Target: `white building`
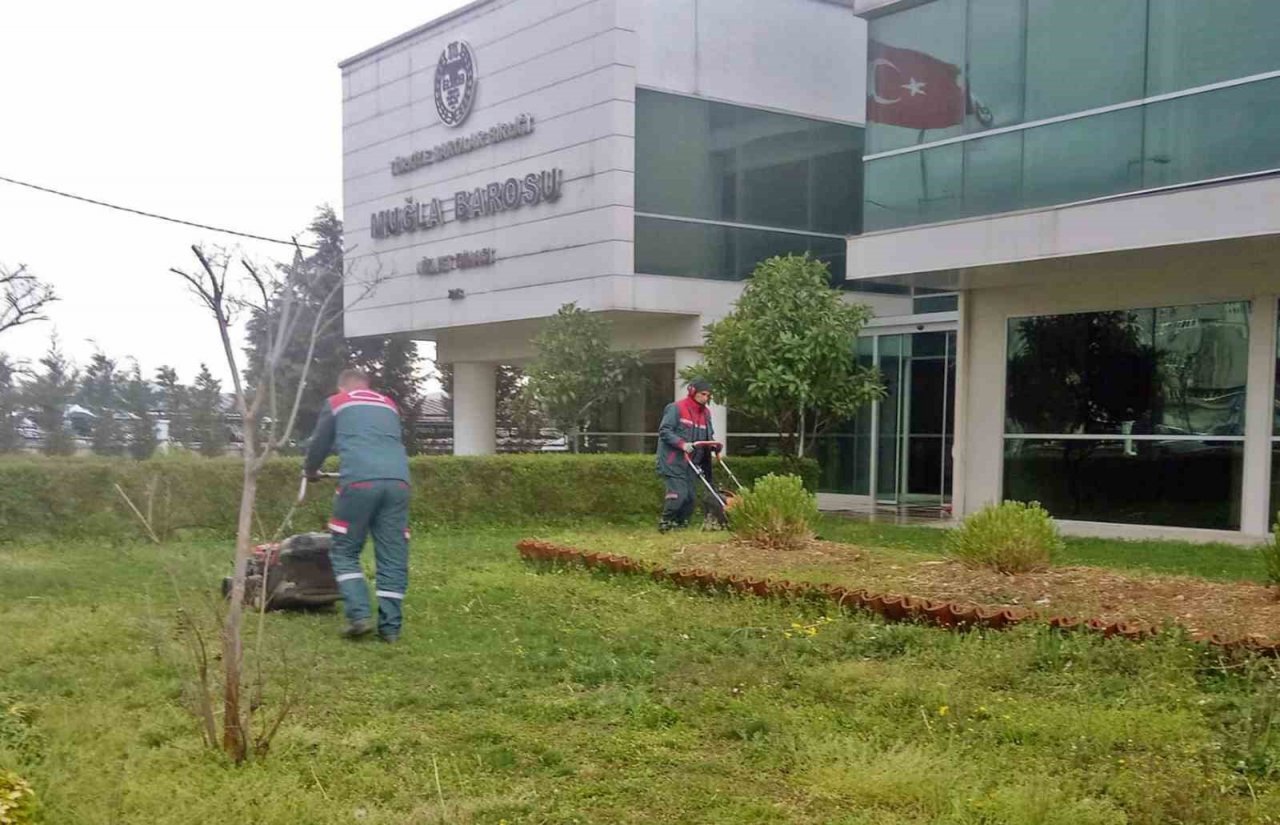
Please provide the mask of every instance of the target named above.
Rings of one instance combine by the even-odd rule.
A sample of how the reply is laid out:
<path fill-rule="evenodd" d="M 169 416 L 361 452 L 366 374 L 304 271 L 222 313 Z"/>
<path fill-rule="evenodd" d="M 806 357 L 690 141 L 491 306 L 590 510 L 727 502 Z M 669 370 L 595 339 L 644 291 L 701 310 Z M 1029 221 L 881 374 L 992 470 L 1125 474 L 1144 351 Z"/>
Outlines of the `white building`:
<path fill-rule="evenodd" d="M 1268 0 L 574 0 L 483 0 L 343 62 L 345 219 L 361 277 L 384 279 L 346 312 L 347 335 L 405 333 L 437 343 L 440 361 L 455 364 L 456 449 L 475 454 L 494 450 L 494 366 L 525 361 L 538 323 L 568 301 L 612 318 L 618 344 L 648 352 L 655 391 L 619 410 L 609 445 L 642 449 L 680 368 L 696 360 L 703 325 L 725 314 L 755 262 L 774 253 L 809 251 L 830 263 L 834 279 L 878 313 L 873 329 L 850 349 L 886 374 L 890 396 L 821 441 L 819 450 L 827 501 L 951 502 L 961 514 L 1001 498 L 1038 499 L 1077 530 L 1247 539 L 1265 533 L 1272 517 L 1277 304 L 1280 299 L 1280 51 L 1274 48 L 1280 4 Z M 719 429 L 740 453 L 768 444 L 720 411 Z"/>

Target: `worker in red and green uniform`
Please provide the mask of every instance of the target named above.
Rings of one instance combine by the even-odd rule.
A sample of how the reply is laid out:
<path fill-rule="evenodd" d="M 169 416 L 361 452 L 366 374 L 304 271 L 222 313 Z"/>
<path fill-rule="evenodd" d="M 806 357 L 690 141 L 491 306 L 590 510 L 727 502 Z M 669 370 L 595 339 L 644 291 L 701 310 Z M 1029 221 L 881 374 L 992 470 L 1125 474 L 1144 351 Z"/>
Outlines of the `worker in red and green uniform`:
<path fill-rule="evenodd" d="M 402 624 L 402 606 L 408 583 L 409 502 L 410 498 L 408 461 L 401 435 L 401 420 L 396 404 L 388 397 L 371 390 L 369 376 L 361 371 L 348 369 L 339 376 L 338 393 L 326 400 L 308 447 L 304 471 L 308 479 L 317 479 L 326 456 L 336 451 L 340 459 L 339 485 L 329 524 L 332 540 L 330 556 L 348 623 L 342 634 L 350 639 L 366 636 L 375 630 L 366 580 L 359 561 L 367 535 L 372 535 L 376 562 L 377 633 L 386 642 L 398 640 Z"/>
<path fill-rule="evenodd" d="M 699 379 L 690 383 L 685 398 L 666 406 L 658 431 L 657 471 L 663 480 L 666 490 L 659 530 L 665 532 L 676 527 L 686 526 L 695 508 L 697 486 L 701 483 L 697 478 L 690 462 L 697 461 L 710 482 L 713 453 L 694 447 L 695 442 L 713 440 L 714 434 L 711 415 L 708 405 L 712 397 L 709 382 Z"/>

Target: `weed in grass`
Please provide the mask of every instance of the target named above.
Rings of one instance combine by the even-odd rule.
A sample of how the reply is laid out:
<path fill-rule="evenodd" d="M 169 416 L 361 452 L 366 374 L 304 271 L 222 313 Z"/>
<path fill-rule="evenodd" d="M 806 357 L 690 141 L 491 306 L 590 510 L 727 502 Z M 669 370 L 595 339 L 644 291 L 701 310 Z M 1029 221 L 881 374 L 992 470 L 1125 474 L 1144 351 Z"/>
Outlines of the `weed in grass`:
<path fill-rule="evenodd" d="M 1274 536 L 1270 539 L 1257 547 L 1257 552 L 1262 562 L 1265 581 L 1275 589 L 1280 597 L 1280 542 L 1277 538 L 1280 534 L 1280 518 L 1273 527 Z"/>
<path fill-rule="evenodd" d="M 6 770 L 0 770 L 0 825 L 28 825 L 34 821 L 36 810 L 36 795 L 29 782 L 17 774 Z"/>

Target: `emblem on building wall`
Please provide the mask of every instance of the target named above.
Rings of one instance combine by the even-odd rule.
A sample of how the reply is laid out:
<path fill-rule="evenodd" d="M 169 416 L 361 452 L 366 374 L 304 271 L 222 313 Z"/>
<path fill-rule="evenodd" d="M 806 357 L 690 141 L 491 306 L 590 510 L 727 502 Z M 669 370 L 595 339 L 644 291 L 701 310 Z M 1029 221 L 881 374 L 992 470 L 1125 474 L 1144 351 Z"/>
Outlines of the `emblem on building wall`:
<path fill-rule="evenodd" d="M 472 49 L 465 41 L 458 40 L 448 44 L 441 53 L 435 72 L 434 93 L 436 108 L 443 122 L 450 127 L 460 126 L 467 118 L 474 102 L 478 81 L 475 58 Z"/>

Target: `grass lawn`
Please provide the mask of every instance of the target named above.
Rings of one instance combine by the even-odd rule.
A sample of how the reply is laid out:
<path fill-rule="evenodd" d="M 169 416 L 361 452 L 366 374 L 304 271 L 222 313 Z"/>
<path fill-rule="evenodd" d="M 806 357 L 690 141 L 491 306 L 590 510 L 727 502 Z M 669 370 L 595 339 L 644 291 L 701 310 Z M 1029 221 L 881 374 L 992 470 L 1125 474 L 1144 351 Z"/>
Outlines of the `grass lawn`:
<path fill-rule="evenodd" d="M 48 823 L 987 823 L 1207 823 L 1280 821 L 1280 689 L 1276 662 L 1239 658 L 1227 661 L 1167 637 L 1140 645 L 1024 628 L 1005 633 L 956 633 L 832 613 L 815 606 L 695 594 L 642 579 L 538 568 L 520 562 L 511 546 L 524 530 L 417 531 L 405 637 L 398 646 L 342 643 L 335 615 L 269 615 L 267 648 L 302 698 L 265 761 L 236 769 L 202 748 L 195 724 L 182 706 L 187 667 L 174 631 L 179 603 L 198 614 L 228 564 L 228 547 L 205 541 L 163 546 L 0 546 L 0 769 L 15 769 L 34 784 Z M 829 522 L 825 538 L 877 535 L 904 553 L 936 552 L 936 536 Z M 640 529 L 532 531 L 563 540 L 611 535 L 620 543 L 637 541 Z M 1156 549 L 1133 554 L 1138 566 L 1154 566 L 1161 557 Z M 1232 576 L 1229 555 L 1207 565 Z"/>

